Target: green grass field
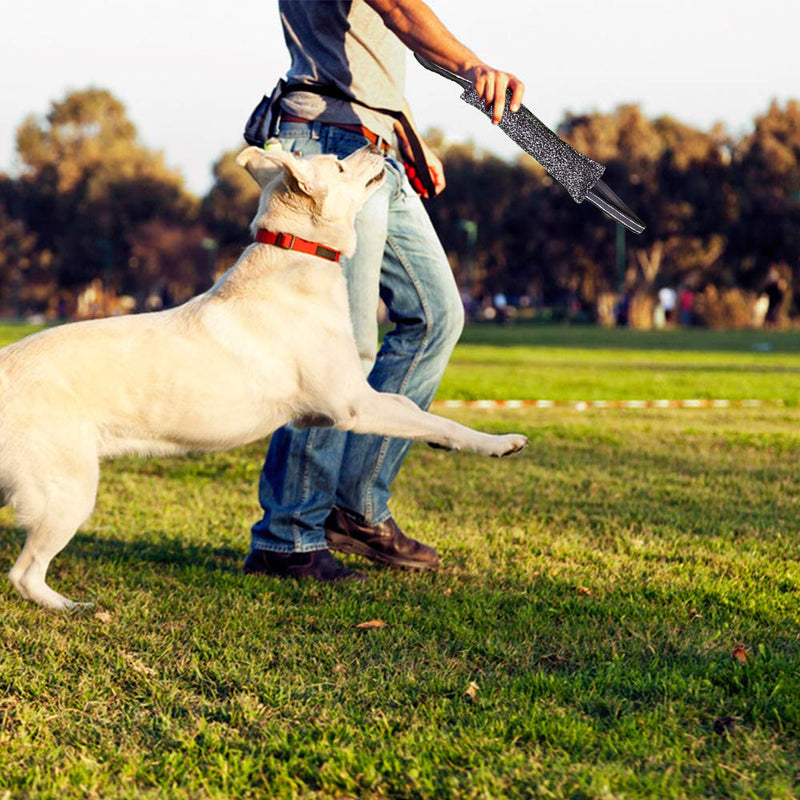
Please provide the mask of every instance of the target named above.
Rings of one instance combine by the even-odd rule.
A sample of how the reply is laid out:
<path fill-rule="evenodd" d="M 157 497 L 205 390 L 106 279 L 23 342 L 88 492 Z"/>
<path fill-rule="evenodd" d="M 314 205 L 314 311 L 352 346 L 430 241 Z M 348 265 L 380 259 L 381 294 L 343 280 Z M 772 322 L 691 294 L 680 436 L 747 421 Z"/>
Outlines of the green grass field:
<path fill-rule="evenodd" d="M 372 578 L 368 585 L 319 586 L 245 577 L 240 570 L 257 510 L 256 486 L 264 444 L 225 453 L 153 460 L 123 459 L 104 466 L 97 511 L 51 568 L 51 584 L 74 599 L 96 601 L 96 609 L 73 614 L 50 613 L 23 602 L 5 581 L 0 598 L 0 798 L 488 798 L 797 797 L 800 792 L 800 335 L 787 333 L 633 332 L 570 328 L 470 328 L 454 356 L 439 398 L 590 399 L 712 398 L 782 400 L 783 407 L 705 410 L 456 410 L 446 414 L 489 431 L 523 431 L 532 443 L 521 456 L 494 461 L 415 446 L 395 486 L 393 512 L 407 531 L 438 547 L 444 567 L 428 575 L 383 570 L 350 558 Z M 8 571 L 23 541 L 7 508 L 0 513 L 0 571 Z M 0 327 L 0 342 L 10 341 L 28 330 Z M 375 619 L 385 627 L 358 628 Z"/>

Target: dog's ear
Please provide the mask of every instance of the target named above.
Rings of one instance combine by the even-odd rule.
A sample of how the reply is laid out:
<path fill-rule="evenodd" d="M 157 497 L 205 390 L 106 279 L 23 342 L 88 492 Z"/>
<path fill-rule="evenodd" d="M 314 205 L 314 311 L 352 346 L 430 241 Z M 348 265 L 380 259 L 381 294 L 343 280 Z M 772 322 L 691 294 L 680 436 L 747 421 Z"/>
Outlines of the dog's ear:
<path fill-rule="evenodd" d="M 291 153 L 281 150 L 274 150 L 266 151 L 258 147 L 252 146 L 240 152 L 236 159 L 236 163 L 248 171 L 262 189 L 283 169 L 286 174 L 301 191 L 308 195 L 312 195 L 312 189 L 305 171 L 302 162 Z"/>

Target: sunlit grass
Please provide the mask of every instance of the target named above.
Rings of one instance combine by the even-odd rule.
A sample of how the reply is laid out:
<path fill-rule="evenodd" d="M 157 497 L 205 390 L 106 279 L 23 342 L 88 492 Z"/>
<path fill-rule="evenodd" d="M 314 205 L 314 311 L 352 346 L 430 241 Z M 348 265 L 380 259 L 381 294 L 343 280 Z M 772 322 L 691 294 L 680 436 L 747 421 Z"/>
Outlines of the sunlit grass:
<path fill-rule="evenodd" d="M 393 511 L 407 531 L 438 547 L 443 569 L 432 575 L 387 571 L 347 558 L 370 575 L 370 584 L 332 587 L 262 580 L 241 574 L 251 524 L 257 517 L 256 488 L 263 444 L 219 454 L 153 460 L 123 459 L 104 466 L 97 511 L 51 569 L 51 584 L 72 598 L 97 602 L 96 610 L 73 615 L 52 614 L 24 603 L 6 583 L 0 596 L 0 797 L 388 797 L 794 797 L 800 790 L 800 547 L 798 539 L 800 408 L 768 408 L 724 410 L 448 411 L 455 419 L 492 431 L 520 430 L 532 443 L 521 456 L 494 461 L 415 446 L 395 486 Z M 490 329 L 485 347 L 474 341 L 457 349 L 440 397 L 472 391 L 473 381 L 495 397 L 531 386 L 537 398 L 572 399 L 592 387 L 602 399 L 623 399 L 652 385 L 654 366 L 673 359 L 681 370 L 666 370 L 662 391 L 681 389 L 675 373 L 695 375 L 694 391 L 717 397 L 720 375 L 732 369 L 743 377 L 742 393 L 793 399 L 792 385 L 746 363 L 752 350 L 673 348 L 650 352 L 639 337 L 581 345 L 567 332 L 555 356 L 559 331 L 543 330 L 549 344 L 508 351 Z M 0 562 L 9 568 L 22 543 L 7 509 L 0 513 Z M 564 358 L 584 366 L 583 385 L 571 386 Z M 798 368 L 797 354 L 776 349 L 783 371 Z M 387 627 L 361 630 L 358 623 L 380 618 Z M 503 358 L 506 369 L 482 377 Z"/>

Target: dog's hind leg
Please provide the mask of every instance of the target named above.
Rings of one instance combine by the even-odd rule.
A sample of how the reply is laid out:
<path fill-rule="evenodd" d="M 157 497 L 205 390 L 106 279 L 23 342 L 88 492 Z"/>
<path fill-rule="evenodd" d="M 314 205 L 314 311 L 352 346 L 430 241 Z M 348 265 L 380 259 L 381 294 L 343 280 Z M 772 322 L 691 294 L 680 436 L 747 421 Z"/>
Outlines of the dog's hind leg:
<path fill-rule="evenodd" d="M 78 528 L 89 516 L 94 506 L 99 473 L 97 462 L 84 462 L 76 473 L 49 478 L 45 483 L 31 484 L 20 487 L 11 499 L 18 516 L 27 529 L 27 537 L 23 550 L 9 574 L 9 579 L 24 598 L 49 608 L 62 610 L 75 608 L 83 604 L 76 603 L 58 593 L 46 584 L 46 574 L 51 561 L 69 542 Z"/>

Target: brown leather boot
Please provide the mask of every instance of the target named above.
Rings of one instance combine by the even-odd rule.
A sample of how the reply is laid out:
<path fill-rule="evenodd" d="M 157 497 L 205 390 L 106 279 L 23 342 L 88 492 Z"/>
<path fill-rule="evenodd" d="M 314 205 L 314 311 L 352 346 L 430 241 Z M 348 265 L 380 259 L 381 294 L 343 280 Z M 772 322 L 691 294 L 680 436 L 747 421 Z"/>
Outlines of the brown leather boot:
<path fill-rule="evenodd" d="M 323 582 L 328 582 L 345 580 L 368 581 L 367 576 L 362 573 L 342 567 L 333 557 L 329 550 L 324 549 L 309 552 L 287 553 L 259 550 L 251 550 L 244 563 L 244 574 L 262 574 L 282 578 L 311 579 Z"/>
<path fill-rule="evenodd" d="M 360 555 L 388 566 L 427 571 L 437 569 L 439 565 L 439 556 L 435 549 L 412 539 L 406 536 L 391 517 L 384 522 L 374 526 L 365 526 L 357 516 L 338 507 L 334 506 L 325 523 L 326 538 L 330 548 L 341 552 Z"/>

